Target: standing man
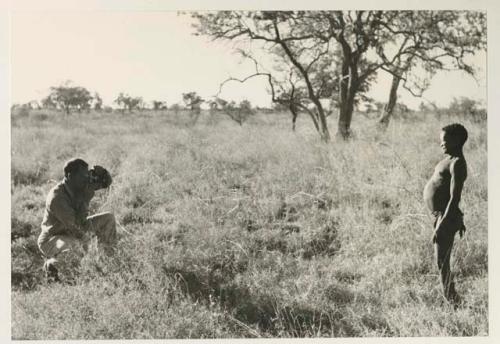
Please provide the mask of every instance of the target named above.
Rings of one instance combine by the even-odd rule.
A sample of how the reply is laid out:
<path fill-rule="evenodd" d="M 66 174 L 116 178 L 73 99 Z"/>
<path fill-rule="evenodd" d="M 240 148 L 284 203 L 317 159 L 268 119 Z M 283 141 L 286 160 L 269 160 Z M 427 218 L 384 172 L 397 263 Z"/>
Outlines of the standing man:
<path fill-rule="evenodd" d="M 462 191 L 467 175 L 467 166 L 463 151 L 463 147 L 468 137 L 467 131 L 461 124 L 453 124 L 443 127 L 440 136 L 440 145 L 445 156 L 436 166 L 433 175 L 426 185 L 424 191 L 424 199 L 428 207 L 434 216 L 434 229 L 433 242 L 435 246 L 436 256 L 444 294 L 448 301 L 457 304 L 460 299 L 456 291 L 450 268 L 450 258 L 456 232 L 462 237 L 466 229 L 463 220 L 463 214 L 459 207 Z"/>
<path fill-rule="evenodd" d="M 81 159 L 72 159 L 64 165 L 64 179 L 51 189 L 47 197 L 43 220 L 41 226 L 41 233 L 38 239 L 38 247 L 46 259 L 44 265 L 44 271 L 48 281 L 59 281 L 57 266 L 59 262 L 57 257 L 62 253 L 74 249 L 76 245 L 85 245 L 89 238 L 88 235 L 93 232 L 98 238 L 99 247 L 109 253 L 116 241 L 116 225 L 114 215 L 108 212 L 88 216 L 89 204 L 96 190 L 107 188 L 111 185 L 112 179 L 108 171 L 99 165 L 89 171 L 87 163 Z"/>

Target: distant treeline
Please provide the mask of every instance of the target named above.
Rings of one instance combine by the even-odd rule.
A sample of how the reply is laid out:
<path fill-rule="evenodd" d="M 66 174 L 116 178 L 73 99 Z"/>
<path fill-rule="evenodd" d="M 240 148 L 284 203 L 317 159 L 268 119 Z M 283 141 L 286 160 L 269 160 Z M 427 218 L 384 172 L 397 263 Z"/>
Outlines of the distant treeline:
<path fill-rule="evenodd" d="M 292 118 L 292 129 L 295 130 L 295 122 L 299 113 L 307 114 L 307 111 L 298 109 L 295 111 L 285 104 L 279 103 L 273 103 L 271 107 L 253 106 L 249 100 L 243 100 L 239 103 L 225 100 L 219 97 L 214 97 L 210 99 L 204 99 L 195 92 L 183 93 L 183 102 L 169 105 L 165 100 L 154 100 L 150 102 L 145 102 L 142 97 L 132 96 L 121 92 L 114 101 L 114 106 L 104 105 L 100 96 L 97 92 L 92 93 L 83 87 L 77 86 L 70 86 L 67 81 L 66 84 L 58 87 L 52 87 L 49 95 L 40 101 L 35 100 L 22 104 L 12 104 L 11 109 L 11 116 L 28 116 L 32 110 L 47 110 L 68 115 L 75 113 L 88 112 L 131 114 L 147 111 L 163 113 L 167 112 L 176 114 L 185 113 L 189 116 L 191 124 L 195 124 L 203 111 L 212 115 L 216 113 L 225 115 L 241 125 L 249 118 L 256 113 L 264 114 L 289 113 Z M 487 113 L 485 106 L 482 102 L 466 97 L 453 98 L 448 107 L 439 107 L 435 103 L 422 101 L 416 111 L 400 101 L 393 106 L 394 117 L 409 119 L 418 117 L 418 113 L 433 114 L 439 117 L 443 115 L 467 118 L 477 122 L 486 121 Z M 363 102 L 356 103 L 356 112 L 367 115 L 378 116 L 383 115 L 386 110 L 387 104 L 366 97 Z M 337 104 L 331 103 L 326 117 L 336 115 L 339 110 Z"/>

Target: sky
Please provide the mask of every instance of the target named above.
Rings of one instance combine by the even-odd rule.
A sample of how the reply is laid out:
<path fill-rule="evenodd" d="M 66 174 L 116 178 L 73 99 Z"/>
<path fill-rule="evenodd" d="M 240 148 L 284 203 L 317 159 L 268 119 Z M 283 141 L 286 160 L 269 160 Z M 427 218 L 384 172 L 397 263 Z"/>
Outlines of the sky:
<path fill-rule="evenodd" d="M 182 102 L 182 93 L 195 91 L 206 99 L 217 94 L 221 82 L 229 77 L 243 77 L 255 71 L 252 63 L 243 59 L 235 53 L 233 44 L 229 42 L 215 42 L 204 36 L 194 36 L 193 21 L 189 15 L 181 15 L 173 11 L 107 11 L 20 11 L 12 12 L 10 21 L 11 25 L 10 49 L 11 53 L 11 103 L 22 103 L 34 100 L 40 100 L 48 94 L 51 86 L 57 86 L 68 80 L 93 92 L 98 92 L 106 105 L 111 105 L 120 92 L 143 97 L 144 101 L 163 100 L 170 104 Z M 472 61 L 479 70 L 477 81 L 461 72 L 439 72 L 433 77 L 431 86 L 424 94 L 424 98 L 441 106 L 446 106 L 456 97 L 466 96 L 486 103 L 486 53 L 479 53 Z M 270 106 L 270 97 L 264 79 L 253 79 L 245 84 L 233 83 L 224 88 L 221 97 L 238 101 L 246 99 L 259 106 Z M 386 72 L 381 72 L 368 95 L 379 101 L 387 101 L 391 78 Z M 415 109 L 422 100 L 401 89 L 398 100 Z"/>

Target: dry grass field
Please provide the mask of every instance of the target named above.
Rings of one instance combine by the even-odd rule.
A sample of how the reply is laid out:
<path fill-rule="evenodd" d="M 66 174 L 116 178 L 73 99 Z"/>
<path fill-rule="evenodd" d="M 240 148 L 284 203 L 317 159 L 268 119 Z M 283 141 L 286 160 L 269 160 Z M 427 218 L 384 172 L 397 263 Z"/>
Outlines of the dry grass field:
<path fill-rule="evenodd" d="M 417 113 L 412 119 L 393 119 L 386 133 L 377 133 L 374 120 L 355 113 L 353 141 L 322 144 L 305 115 L 300 117 L 294 134 L 288 114 L 258 114 L 241 127 L 227 118 L 203 114 L 195 126 L 186 126 L 183 113 L 65 114 L 37 111 L 12 118 L 12 298 L 12 339 L 110 339 L 276 337 L 455 336 L 488 336 L 487 124 L 460 119 L 470 132 L 464 151 L 470 168 L 461 203 L 468 231 L 462 240 L 457 239 L 451 264 L 463 303 L 456 311 L 443 300 L 433 256 L 431 219 L 422 201 L 422 189 L 442 155 L 439 145 L 439 128 L 458 119 Z M 115 179 L 110 189 L 98 192 L 91 204 L 91 211 L 114 211 L 120 224 L 120 238 L 115 256 L 106 258 L 92 247 L 75 269 L 76 284 L 46 284 L 42 277 L 42 260 L 36 246 L 47 191 L 62 177 L 63 162 L 74 156 L 107 167 Z M 336 131 L 333 118 L 329 129 Z"/>

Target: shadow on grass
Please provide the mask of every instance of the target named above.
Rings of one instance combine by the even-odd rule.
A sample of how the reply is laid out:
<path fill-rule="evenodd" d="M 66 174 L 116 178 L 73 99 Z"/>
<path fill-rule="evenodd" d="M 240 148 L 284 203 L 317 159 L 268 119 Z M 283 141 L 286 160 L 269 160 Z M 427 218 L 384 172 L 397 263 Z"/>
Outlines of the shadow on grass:
<path fill-rule="evenodd" d="M 255 238 L 251 250 L 252 253 L 256 254 L 264 249 L 268 251 L 278 251 L 284 254 L 289 254 L 295 257 L 300 257 L 304 259 L 311 259 L 317 256 L 333 256 L 340 250 L 341 246 L 336 226 L 327 224 L 319 232 L 315 233 L 310 237 L 299 243 L 288 242 L 286 235 L 269 236 L 264 238 L 259 237 Z M 293 232 L 299 232 L 299 230 L 293 230 Z M 288 234 L 292 234 L 292 230 L 288 233 Z"/>
<path fill-rule="evenodd" d="M 38 272 L 34 271 L 17 271 L 13 270 L 11 273 L 11 286 L 13 291 L 31 291 L 35 289 L 39 285 L 43 283 L 42 274 Z"/>
<path fill-rule="evenodd" d="M 43 282 L 43 275 L 42 271 L 43 259 L 38 249 L 36 242 L 36 236 L 32 235 L 25 236 L 12 236 L 11 245 L 11 255 L 12 259 L 11 268 L 11 287 L 13 291 L 30 291 L 34 289 Z"/>
<path fill-rule="evenodd" d="M 299 304 L 286 305 L 282 304 L 266 290 L 262 292 L 256 292 L 247 287 L 236 283 L 234 278 L 238 272 L 243 272 L 247 266 L 236 268 L 230 266 L 214 265 L 208 275 L 204 272 L 164 266 L 162 271 L 173 278 L 184 294 L 189 295 L 193 300 L 200 301 L 210 304 L 216 301 L 220 307 L 228 312 L 231 317 L 244 324 L 245 329 L 258 327 L 262 336 L 298 337 L 325 336 L 350 337 L 361 336 L 360 332 L 347 320 L 341 306 L 336 310 L 327 312 Z M 248 332 L 242 331 L 241 336 L 248 336 Z"/>

